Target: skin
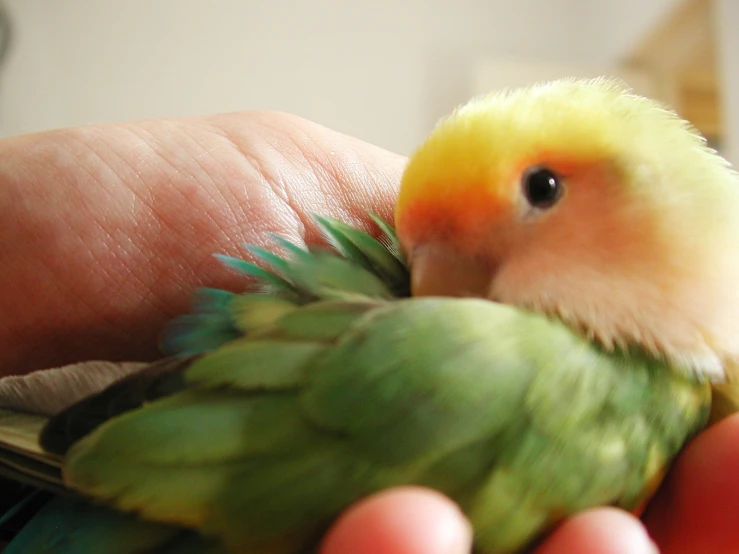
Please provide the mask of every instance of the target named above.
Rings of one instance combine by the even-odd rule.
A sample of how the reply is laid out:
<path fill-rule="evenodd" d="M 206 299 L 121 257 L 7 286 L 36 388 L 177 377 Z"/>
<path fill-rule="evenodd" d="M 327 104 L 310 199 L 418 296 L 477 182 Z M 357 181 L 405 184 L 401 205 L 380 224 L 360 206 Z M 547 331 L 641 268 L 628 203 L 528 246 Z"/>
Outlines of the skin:
<path fill-rule="evenodd" d="M 202 118 L 84 127 L 0 140 L 0 291 L 0 367 L 6 375 L 87 359 L 152 359 L 157 356 L 156 337 L 166 319 L 186 311 L 193 288 L 203 284 L 238 289 L 240 282 L 213 259 L 212 252 L 243 254 L 238 245 L 245 241 L 269 246 L 268 231 L 296 240 L 319 241 L 308 214 L 320 213 L 369 227 L 364 212 L 371 209 L 389 220 L 404 159 L 306 121 L 284 114 L 252 112 Z M 717 554 L 735 552 L 739 534 L 732 515 L 739 509 L 739 477 L 733 469 L 739 461 L 739 416 L 726 419 L 705 432 L 686 448 L 642 520 L 611 508 L 592 510 L 563 523 L 539 548 L 536 554 L 552 554 L 583 551 L 598 554 L 655 552 L 646 529 L 666 554 L 702 551 Z M 469 552 L 470 528 L 454 503 L 435 492 L 417 488 L 400 488 L 365 499 L 347 511 L 325 538 L 321 554 L 380 552 L 388 554 L 460 554 Z"/>

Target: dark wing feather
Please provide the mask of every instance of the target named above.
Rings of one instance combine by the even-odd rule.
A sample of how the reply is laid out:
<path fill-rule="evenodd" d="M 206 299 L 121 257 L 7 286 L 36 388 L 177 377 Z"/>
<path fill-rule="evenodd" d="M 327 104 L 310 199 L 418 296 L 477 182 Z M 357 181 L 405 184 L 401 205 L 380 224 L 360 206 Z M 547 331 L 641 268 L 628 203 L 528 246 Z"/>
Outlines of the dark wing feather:
<path fill-rule="evenodd" d="M 132 375 L 127 376 L 100 392 L 66 409 L 50 419 L 40 434 L 40 443 L 43 449 L 60 456 L 65 454 L 69 447 L 108 419 L 140 407 L 146 403 L 169 395 L 184 388 L 182 373 L 199 356 L 167 357 L 151 364 Z"/>

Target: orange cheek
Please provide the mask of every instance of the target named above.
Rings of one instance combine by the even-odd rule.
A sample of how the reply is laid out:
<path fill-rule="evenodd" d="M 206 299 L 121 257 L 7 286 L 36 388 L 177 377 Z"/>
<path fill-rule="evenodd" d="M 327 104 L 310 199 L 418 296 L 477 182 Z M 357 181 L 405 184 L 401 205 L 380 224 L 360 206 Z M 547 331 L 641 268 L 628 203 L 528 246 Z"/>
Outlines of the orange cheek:
<path fill-rule="evenodd" d="M 396 227 L 400 241 L 404 248 L 408 249 L 417 244 L 431 241 L 448 243 L 467 244 L 475 238 L 485 234 L 480 232 L 493 226 L 494 222 L 506 216 L 512 209 L 511 202 L 506 199 L 478 190 L 458 191 L 443 197 L 430 198 L 419 198 L 408 201 L 396 214 Z"/>

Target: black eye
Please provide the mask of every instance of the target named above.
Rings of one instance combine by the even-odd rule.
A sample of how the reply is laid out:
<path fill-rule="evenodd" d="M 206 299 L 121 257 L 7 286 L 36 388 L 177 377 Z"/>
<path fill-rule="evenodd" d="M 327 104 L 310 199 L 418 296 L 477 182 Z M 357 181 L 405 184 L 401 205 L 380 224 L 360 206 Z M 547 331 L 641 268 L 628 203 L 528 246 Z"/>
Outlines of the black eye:
<path fill-rule="evenodd" d="M 557 202 L 561 196 L 563 191 L 563 187 L 559 177 L 553 172 L 545 167 L 534 167 L 529 169 L 524 173 L 522 183 L 525 196 L 532 207 L 543 209 L 549 208 Z"/>

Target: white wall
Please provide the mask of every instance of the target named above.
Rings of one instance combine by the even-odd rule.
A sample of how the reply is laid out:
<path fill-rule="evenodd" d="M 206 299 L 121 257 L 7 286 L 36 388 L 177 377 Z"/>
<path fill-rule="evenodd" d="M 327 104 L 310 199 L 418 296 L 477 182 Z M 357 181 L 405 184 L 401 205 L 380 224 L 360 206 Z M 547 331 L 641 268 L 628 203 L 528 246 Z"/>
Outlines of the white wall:
<path fill-rule="evenodd" d="M 607 64 L 626 54 L 670 11 L 684 0 L 582 0 L 582 15 L 587 21 L 587 25 L 581 28 L 580 32 L 587 35 L 593 47 L 584 53 L 588 62 L 598 65 Z"/>
<path fill-rule="evenodd" d="M 739 35 L 737 31 L 739 27 L 739 2 L 735 0 L 716 0 L 714 12 L 718 47 L 719 72 L 721 77 L 722 107 L 724 126 L 722 152 L 735 167 L 739 168 Z"/>
<path fill-rule="evenodd" d="M 257 108 L 280 109 L 298 114 L 396 151 L 408 153 L 422 138 L 437 118 L 469 95 L 471 63 L 482 55 L 557 61 L 590 60 L 614 55 L 616 38 L 610 36 L 606 23 L 615 24 L 620 38 L 632 22 L 628 14 L 600 13 L 593 5 L 611 6 L 610 0 L 374 0 L 309 0 L 5 0 L 14 22 L 15 41 L 7 63 L 0 72 L 0 136 L 78 124 L 150 117 L 175 116 Z M 649 0 L 660 9 L 671 0 Z M 589 24 L 593 17 L 602 23 L 597 29 Z"/>

